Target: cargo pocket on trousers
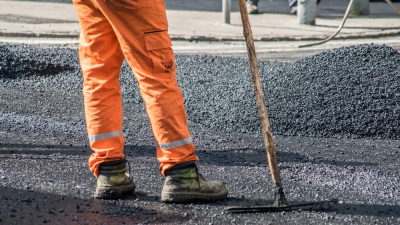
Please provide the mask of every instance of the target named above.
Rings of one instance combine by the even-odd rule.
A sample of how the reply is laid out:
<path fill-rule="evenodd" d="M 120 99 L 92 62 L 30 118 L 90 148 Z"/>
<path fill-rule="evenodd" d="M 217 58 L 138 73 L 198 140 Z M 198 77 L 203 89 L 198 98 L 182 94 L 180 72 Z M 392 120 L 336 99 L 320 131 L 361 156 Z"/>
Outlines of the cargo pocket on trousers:
<path fill-rule="evenodd" d="M 145 33 L 145 41 L 146 49 L 153 63 L 153 74 L 159 78 L 173 76 L 175 75 L 175 60 L 172 48 L 171 49 L 172 44 L 169 36 L 167 31 L 161 31 L 159 32 Z"/>
<path fill-rule="evenodd" d="M 139 2 L 139 0 L 103 0 L 109 8 L 116 12 L 132 12 L 137 10 Z"/>

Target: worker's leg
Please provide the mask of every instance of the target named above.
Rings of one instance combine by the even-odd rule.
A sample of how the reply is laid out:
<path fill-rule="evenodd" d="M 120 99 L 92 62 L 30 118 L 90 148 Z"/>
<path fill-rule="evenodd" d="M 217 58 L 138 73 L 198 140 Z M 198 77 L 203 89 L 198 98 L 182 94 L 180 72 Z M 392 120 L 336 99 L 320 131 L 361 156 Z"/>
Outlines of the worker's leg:
<path fill-rule="evenodd" d="M 122 106 L 119 79 L 120 68 L 123 61 L 123 55 L 120 49 L 117 38 L 111 26 L 103 15 L 90 0 L 74 0 L 74 5 L 79 17 L 82 31 L 80 38 L 79 54 L 82 73 L 84 78 L 83 89 L 86 121 L 90 145 L 94 153 L 90 156 L 89 165 L 91 171 L 97 178 L 99 165 L 104 162 L 117 161 L 124 158 L 123 150 L 124 144 L 124 139 L 122 133 Z"/>
<path fill-rule="evenodd" d="M 121 45 L 122 50 L 138 81 L 140 90 L 145 103 L 148 115 L 155 139 L 157 143 L 157 157 L 161 164 L 160 168 L 161 173 L 165 175 L 165 171 L 177 164 L 189 161 L 195 161 L 199 158 L 194 154 L 195 150 L 193 143 L 188 130 L 186 114 L 183 103 L 183 98 L 175 77 L 176 71 L 174 55 L 171 46 L 171 41 L 167 31 L 168 27 L 165 11 L 164 1 L 160 0 L 151 0 L 138 2 L 134 0 L 129 3 L 122 5 L 115 5 L 111 6 L 102 0 L 96 0 L 96 4 L 110 22 L 116 34 Z"/>
<path fill-rule="evenodd" d="M 198 158 L 194 153 L 195 149 L 188 130 L 182 95 L 175 78 L 176 72 L 175 61 L 170 38 L 167 32 L 167 23 L 164 4 L 163 0 L 153 0 L 143 1 L 137 4 L 138 0 L 132 0 L 123 4 L 109 3 L 102 0 L 93 0 L 111 24 L 118 38 L 125 56 L 136 76 L 142 96 L 145 102 L 147 111 L 157 145 L 157 158 L 161 162 L 160 171 L 166 178 L 162 193 L 162 201 L 169 202 L 180 202 L 201 200 L 206 201 L 220 200 L 225 199 L 228 193 L 224 183 L 217 181 L 207 181 L 198 174 L 195 162 Z"/>
<path fill-rule="evenodd" d="M 135 184 L 130 174 L 126 172 L 125 160 L 123 152 L 124 142 L 122 134 L 122 107 L 121 94 L 119 82 L 119 73 L 123 60 L 123 55 L 120 49 L 117 38 L 111 26 L 105 17 L 90 0 L 74 0 L 74 5 L 79 16 L 82 32 L 81 32 L 79 53 L 82 72 L 84 78 L 83 89 L 87 127 L 91 149 L 95 152 L 89 157 L 89 166 L 91 171 L 97 178 L 97 183 L 96 190 L 94 194 L 94 198 L 119 198 L 123 195 L 133 193 L 135 188 Z"/>

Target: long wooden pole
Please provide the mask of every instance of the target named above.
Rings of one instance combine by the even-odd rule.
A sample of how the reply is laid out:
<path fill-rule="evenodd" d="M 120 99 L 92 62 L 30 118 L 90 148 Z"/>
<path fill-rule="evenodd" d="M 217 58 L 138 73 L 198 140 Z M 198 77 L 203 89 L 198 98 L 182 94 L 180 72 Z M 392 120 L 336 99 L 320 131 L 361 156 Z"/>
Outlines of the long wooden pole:
<path fill-rule="evenodd" d="M 274 205 L 280 206 L 283 205 L 287 205 L 286 199 L 284 195 L 282 181 L 281 183 L 280 171 L 277 163 L 276 154 L 272 137 L 269 120 L 264 99 L 264 96 L 260 79 L 258 64 L 255 50 L 253 38 L 246 5 L 246 0 L 238 0 L 241 16 L 243 27 L 243 31 L 246 41 L 248 55 L 252 77 L 253 81 L 254 89 L 258 111 L 261 122 L 261 127 L 267 155 L 268 161 L 273 183 L 275 184 L 275 201 Z"/>
<path fill-rule="evenodd" d="M 400 16 L 400 10 L 395 6 L 391 0 L 384 0 L 397 12 Z"/>

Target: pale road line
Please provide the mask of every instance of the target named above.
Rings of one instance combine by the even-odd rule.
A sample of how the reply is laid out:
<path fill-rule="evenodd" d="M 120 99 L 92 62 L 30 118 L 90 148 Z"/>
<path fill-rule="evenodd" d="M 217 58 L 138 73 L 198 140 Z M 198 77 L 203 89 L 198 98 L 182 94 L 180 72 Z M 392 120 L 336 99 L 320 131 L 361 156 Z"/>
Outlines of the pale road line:
<path fill-rule="evenodd" d="M 310 42 L 306 41 L 299 41 L 255 42 L 255 46 L 258 53 L 279 52 L 285 52 L 309 50 L 325 50 L 345 46 L 356 45 L 366 43 L 385 44 L 390 46 L 395 45 L 398 50 L 400 43 L 400 39 L 395 39 L 392 38 L 370 39 L 333 40 L 322 45 L 306 48 L 299 49 L 298 46 Z M 242 53 L 246 53 L 247 49 L 244 40 L 243 42 L 237 41 L 217 42 L 173 41 L 173 48 L 175 53 L 182 54 L 207 54 L 224 53 L 229 54 Z M 68 45 L 68 47 L 78 47 L 79 42 L 78 38 L 32 38 L 10 37 L 0 37 L 0 43 L 17 44 L 40 45 Z"/>

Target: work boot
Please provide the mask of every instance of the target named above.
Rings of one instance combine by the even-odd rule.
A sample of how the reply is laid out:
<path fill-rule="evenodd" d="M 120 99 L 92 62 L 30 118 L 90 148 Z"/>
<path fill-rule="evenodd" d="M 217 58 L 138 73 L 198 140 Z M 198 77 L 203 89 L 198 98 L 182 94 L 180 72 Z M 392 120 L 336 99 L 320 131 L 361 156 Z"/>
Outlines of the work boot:
<path fill-rule="evenodd" d="M 115 199 L 119 198 L 124 195 L 132 194 L 135 189 L 135 184 L 132 177 L 129 173 L 126 173 L 126 167 L 125 169 L 126 162 L 125 158 L 121 160 L 109 162 L 101 163 L 99 167 L 99 175 L 97 179 L 97 185 L 96 190 L 94 194 L 94 198 L 107 199 Z"/>
<path fill-rule="evenodd" d="M 256 4 L 252 3 L 248 3 L 247 6 L 247 10 L 249 14 L 258 14 L 258 6 Z"/>
<path fill-rule="evenodd" d="M 164 185 L 162 190 L 161 197 L 161 201 L 168 203 L 175 203 L 194 202 L 198 201 L 207 202 L 214 201 L 223 200 L 227 197 L 228 193 L 227 189 L 225 184 L 219 181 L 208 181 L 200 174 L 198 172 L 195 162 L 191 161 L 177 165 L 166 171 L 166 177 Z"/>

